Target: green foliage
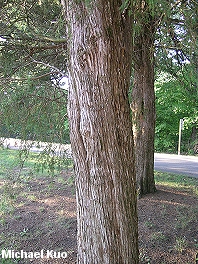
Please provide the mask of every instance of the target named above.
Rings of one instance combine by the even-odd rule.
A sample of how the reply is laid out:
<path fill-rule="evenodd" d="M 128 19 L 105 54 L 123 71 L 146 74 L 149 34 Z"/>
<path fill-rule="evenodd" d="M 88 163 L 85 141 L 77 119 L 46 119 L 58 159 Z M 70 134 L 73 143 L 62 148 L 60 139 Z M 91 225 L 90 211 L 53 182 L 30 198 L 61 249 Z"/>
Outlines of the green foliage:
<path fill-rule="evenodd" d="M 179 78 L 178 73 L 185 72 L 187 67 L 187 71 L 197 71 L 197 32 L 196 28 L 197 22 L 197 15 L 196 11 L 198 7 L 197 1 L 159 1 L 158 6 L 160 10 L 161 7 L 161 16 L 158 17 L 159 25 L 156 29 L 155 40 L 155 44 L 156 48 L 155 53 L 155 63 L 156 67 L 162 71 L 167 72 L 173 76 Z M 191 78 L 193 75 L 184 74 L 185 78 Z M 190 68 L 187 62 L 191 64 Z M 193 74 L 195 77 L 198 74 Z"/>
<path fill-rule="evenodd" d="M 65 156 L 66 157 L 60 157 L 53 153 L 50 147 L 45 150 L 39 155 L 37 157 L 35 165 L 36 171 L 39 172 L 41 171 L 42 173 L 45 171 L 46 171 L 52 175 L 55 175 L 55 173 L 60 171 L 62 168 L 66 168 L 67 169 L 70 167 L 72 167 L 73 163 L 71 159 L 69 159 Z"/>
<path fill-rule="evenodd" d="M 155 147 L 156 151 L 161 152 L 171 152 L 175 153 L 177 152 L 179 124 L 179 120 L 184 118 L 184 129 L 182 132 L 182 152 L 186 153 L 190 151 L 192 152 L 192 144 L 193 144 L 191 136 L 193 127 L 197 127 L 198 114 L 197 101 L 197 92 L 194 93 L 193 94 L 188 82 L 180 83 L 185 78 L 181 75 L 180 79 L 176 79 L 172 77 L 168 74 L 162 73 L 158 77 L 155 84 L 156 94 L 156 130 Z"/>
<path fill-rule="evenodd" d="M 65 129 L 66 115 L 67 91 L 54 86 L 52 82 L 38 82 L 28 81 L 23 83 L 23 89 L 21 89 L 21 85 L 11 83 L 7 88 L 0 91 L 0 98 L 1 104 L 0 109 L 1 113 L 0 120 L 1 124 L 0 131 L 1 136 L 8 137 L 15 137 L 23 139 L 29 139 L 33 140 L 54 142 L 67 143 L 69 142 L 68 132 L 68 128 Z"/>
<path fill-rule="evenodd" d="M 10 137 L 21 137 L 19 138 L 69 143 L 69 129 L 66 115 L 67 91 L 60 88 L 59 82 L 62 77 L 67 75 L 68 58 L 67 53 L 67 41 L 65 37 L 65 19 L 60 2 L 56 0 L 25 1 L 18 0 L 14 1 L 5 1 L 0 10 L 0 36 L 6 41 L 0 41 L 0 126 L 0 135 Z M 197 102 L 198 92 L 196 80 L 196 66 L 196 53 L 196 1 L 164 1 L 154 0 L 138 1 L 126 0 L 121 2 L 120 9 L 122 13 L 128 10 L 133 18 L 133 26 L 134 44 L 137 36 L 144 32 L 143 28 L 152 26 L 156 29 L 154 37 L 156 48 L 156 55 L 155 62 L 161 71 L 168 72 L 173 76 L 182 79 L 182 84 L 174 79 L 160 83 L 159 78 L 156 87 L 157 102 L 156 151 L 176 152 L 177 147 L 178 127 L 179 119 L 185 117 L 185 129 L 181 138 L 186 142 L 183 151 L 188 151 L 187 143 L 190 137 L 192 127 L 197 124 L 196 114 L 197 110 L 195 106 Z M 85 6 L 90 6 L 93 0 L 84 0 Z M 191 63 L 188 67 L 184 66 L 187 61 Z M 183 91 L 181 87 L 185 87 Z"/>
<path fill-rule="evenodd" d="M 51 1 L 47 0 L 25 2 L 18 0 L 14 2 L 7 1 L 0 10 L 0 24 L 1 22 L 0 36 L 6 41 L 0 41 L 0 79 L 1 83 L 0 88 L 0 136 L 9 137 L 17 137 L 23 139 L 27 139 L 65 143 L 69 142 L 68 131 L 65 131 L 65 121 L 67 117 L 66 111 L 67 95 L 67 91 L 60 88 L 60 81 L 65 74 L 66 69 L 65 62 L 67 56 L 66 52 L 65 25 L 63 14 L 60 2 L 55 0 Z"/>
<path fill-rule="evenodd" d="M 168 152 L 177 153 L 179 120 L 184 118 L 184 129 L 182 132 L 182 140 L 181 151 L 184 153 L 194 154 L 193 147 L 197 144 L 198 138 L 196 131 L 198 128 L 198 106 L 198 90 L 197 67 L 197 63 L 196 56 L 197 52 L 196 29 L 195 31 L 196 15 L 195 10 L 197 7 L 196 1 L 184 2 L 174 3 L 176 2 L 171 3 L 171 13 L 166 12 L 161 21 L 160 26 L 157 30 L 155 38 L 156 50 L 155 56 L 156 58 L 155 63 L 159 72 L 157 76 L 155 85 L 156 93 L 156 110 L 157 114 L 156 125 L 156 136 L 155 143 L 156 151 L 163 152 Z"/>
<path fill-rule="evenodd" d="M 124 0 L 126 1 L 122 1 L 122 6 L 121 4 L 120 9 L 123 13 L 124 10 L 129 8 L 131 4 L 131 0 Z"/>
<path fill-rule="evenodd" d="M 51 1 L 47 0 L 39 1 L 30 1 L 26 2 L 19 0 L 13 2 L 8 2 L 0 11 L 0 21 L 1 23 L 0 36 L 6 40 L 6 41 L 0 43 L 0 49 L 3 57 L 1 72 L 4 73 L 4 77 L 7 76 L 11 77 L 13 73 L 17 72 L 25 66 L 26 67 L 33 63 L 33 59 L 41 62 L 50 63 L 51 66 L 56 66 L 61 70 L 65 68 L 65 64 L 63 65 L 64 60 L 62 55 L 65 54 L 65 48 L 64 43 L 67 41 L 63 38 L 65 34 L 64 21 L 61 6 L 58 1 Z M 39 65 L 34 64 L 36 67 L 33 72 L 37 69 Z M 4 67 L 6 63 L 7 67 Z M 29 72 L 28 75 L 32 75 Z"/>

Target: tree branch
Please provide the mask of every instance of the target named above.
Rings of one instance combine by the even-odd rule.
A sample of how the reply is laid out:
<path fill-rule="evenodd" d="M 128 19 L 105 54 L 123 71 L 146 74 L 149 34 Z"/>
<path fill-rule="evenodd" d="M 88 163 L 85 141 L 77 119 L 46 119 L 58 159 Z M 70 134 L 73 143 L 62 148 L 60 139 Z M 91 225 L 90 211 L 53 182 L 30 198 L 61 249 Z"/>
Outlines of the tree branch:
<path fill-rule="evenodd" d="M 20 81 L 18 82 L 22 81 L 33 80 L 37 80 L 49 75 L 55 74 L 59 74 L 61 72 L 59 71 L 55 71 L 53 72 L 49 72 L 42 75 L 36 76 L 37 77 L 24 78 L 20 78 L 14 77 L 16 78 L 10 77 L 4 78 L 0 78 L 0 81 L 9 82 L 7 81 L 11 82 L 10 81 L 14 82 L 15 81 Z"/>

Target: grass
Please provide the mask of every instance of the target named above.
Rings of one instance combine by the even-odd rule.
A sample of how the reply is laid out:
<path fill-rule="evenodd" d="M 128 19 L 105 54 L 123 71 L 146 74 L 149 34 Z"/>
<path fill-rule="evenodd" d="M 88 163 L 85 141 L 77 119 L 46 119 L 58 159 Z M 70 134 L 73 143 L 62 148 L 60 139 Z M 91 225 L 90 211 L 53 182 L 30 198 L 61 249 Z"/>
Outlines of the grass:
<path fill-rule="evenodd" d="M 189 208 L 178 206 L 177 209 L 178 214 L 177 219 L 177 223 L 176 221 L 175 228 L 177 229 L 184 230 L 182 231 L 189 229 L 191 225 L 191 222 L 196 221 L 198 218 L 198 207 L 193 208 Z"/>
<path fill-rule="evenodd" d="M 182 175 L 166 173 L 164 172 L 155 172 L 155 181 L 157 185 L 165 186 L 167 187 L 179 189 L 183 191 L 187 191 L 195 194 L 198 195 L 198 180 L 195 178 L 190 177 Z"/>
<path fill-rule="evenodd" d="M 37 153 L 29 152 L 26 150 L 12 150 L 8 149 L 0 148 L 0 179 L 3 178 L 14 169 L 16 174 L 16 171 L 20 171 L 21 166 L 22 167 L 26 169 L 21 173 L 26 175 L 27 177 L 27 174 L 32 175 L 33 171 L 34 172 L 38 173 L 36 174 L 49 175 L 49 174 L 53 175 L 57 174 L 62 168 L 67 169 L 71 168 L 73 166 L 73 162 L 69 159 L 63 159 L 57 156 L 50 155 L 49 153 Z"/>
<path fill-rule="evenodd" d="M 2 231 L 0 233 L 0 264 L 11 264 L 18 263 L 18 260 L 8 259 L 1 259 L 1 250 L 12 247 L 12 244 L 17 249 L 21 247 L 24 243 L 32 244 L 32 241 L 39 240 L 44 231 L 42 227 L 43 226 L 33 225 L 32 229 L 27 226 L 27 223 L 21 221 L 24 217 L 25 213 L 21 215 L 21 211 L 25 210 L 29 205 L 35 208 L 38 207 L 37 215 L 46 215 L 42 222 L 49 226 L 47 236 L 54 235 L 55 229 L 64 224 L 65 229 L 69 229 L 73 222 L 67 222 L 58 215 L 54 221 L 54 216 L 48 217 L 46 218 L 48 208 L 44 201 L 44 197 L 50 197 L 59 193 L 59 189 L 63 193 L 67 185 L 71 188 L 73 176 L 65 177 L 65 173 L 67 170 L 70 176 L 73 165 L 72 160 L 66 160 L 46 154 L 42 155 L 38 153 L 28 153 L 25 151 L 13 150 L 0 148 L 0 227 Z M 8 227 L 12 221 L 17 225 L 7 234 Z M 30 210 L 26 212 L 34 217 L 35 213 Z M 31 225 L 31 219 L 27 215 L 26 220 Z M 42 197 L 42 202 L 40 207 L 40 197 Z M 46 234 L 46 226 L 45 229 L 45 236 Z"/>
<path fill-rule="evenodd" d="M 144 250 L 140 250 L 139 254 L 139 258 L 141 262 L 149 264 L 151 263 L 150 260 L 150 258 L 149 258 Z"/>
<path fill-rule="evenodd" d="M 153 232 L 151 236 L 151 241 L 153 244 L 157 244 L 167 240 L 168 238 L 160 231 L 156 232 Z"/>
<path fill-rule="evenodd" d="M 60 169 L 64 168 L 65 169 L 71 168 L 73 164 L 71 160 L 64 160 L 59 157 L 55 157 L 45 154 L 28 152 L 27 150 L 12 150 L 0 147 L 0 223 L 4 223 L 4 215 L 12 214 L 14 209 L 13 205 L 15 201 L 19 194 L 22 195 L 31 201 L 37 201 L 37 197 L 31 192 L 31 188 L 27 183 L 32 179 L 38 179 L 38 181 L 40 177 L 47 177 L 53 179 L 49 181 L 47 189 L 48 192 L 54 189 L 53 178 L 57 176 L 59 181 L 63 183 L 65 180 L 59 176 Z M 26 185 L 25 193 L 21 193 L 21 188 Z"/>
<path fill-rule="evenodd" d="M 175 248 L 179 253 L 182 253 L 184 251 L 187 246 L 187 241 L 185 237 L 178 237 L 177 239 L 176 237 Z"/>
<path fill-rule="evenodd" d="M 5 177 L 7 173 L 7 171 L 13 169 L 16 165 L 17 167 L 18 163 L 16 159 L 16 152 L 14 151 L 10 151 L 6 149 L 1 149 L 0 152 L 0 179 Z"/>
<path fill-rule="evenodd" d="M 0 149 L 0 223 L 6 227 L 9 217 L 20 221 L 21 215 L 17 213 L 16 209 L 23 205 L 17 204 L 16 200 L 19 195 L 24 203 L 31 204 L 38 204 L 38 214 L 45 214 L 48 209 L 44 202 L 39 205 L 39 195 L 56 195 L 60 195 L 59 191 L 64 191 L 65 186 L 69 186 L 71 190 L 75 193 L 74 178 L 73 173 L 66 178 L 62 177 L 60 169 L 63 165 L 65 169 L 73 167 L 70 159 L 65 163 L 59 157 L 43 156 L 37 153 L 31 153 L 27 156 L 26 152 L 21 153 L 16 150 Z M 198 207 L 191 208 L 176 204 L 172 208 L 176 211 L 175 215 L 177 221 L 169 223 L 174 227 L 176 233 L 170 250 L 174 250 L 181 254 L 185 253 L 186 247 L 189 247 L 188 243 L 189 241 L 185 236 L 185 232 L 188 232 L 191 224 L 196 222 L 198 218 Z M 169 216 L 170 203 L 162 204 L 158 216 L 161 224 L 160 229 L 154 220 L 153 216 L 144 219 L 143 225 L 151 234 L 146 236 L 149 238 L 149 243 L 153 245 L 154 250 L 161 245 L 169 244 L 170 236 L 163 229 L 163 223 Z M 186 176 L 159 172 L 155 172 L 155 180 L 157 185 L 175 189 L 180 192 L 184 191 L 198 197 L 198 180 Z M 54 223 L 56 216 L 56 226 L 63 228 L 63 230 L 69 230 L 74 224 L 75 218 L 65 217 L 64 210 L 60 207 L 53 210 L 58 210 L 54 214 L 52 218 L 43 218 L 43 225 L 49 229 L 48 234 L 49 237 L 53 235 L 55 226 Z M 13 241 L 18 239 L 19 246 L 25 240 L 31 241 L 34 240 L 36 241 L 45 234 L 41 226 L 36 226 L 34 232 L 25 225 L 19 231 L 8 238 L 0 234 L 0 242 L 6 239 L 8 246 Z M 144 248 L 140 248 L 140 257 L 141 263 L 152 263 L 148 252 Z M 12 264 L 17 262 L 10 260 L 4 260 L 0 259 L 0 264 Z M 198 249 L 198 242 L 195 238 L 191 243 Z M 20 166 L 23 162 L 23 169 L 20 171 Z M 39 188 L 36 193 L 35 188 Z"/>
<path fill-rule="evenodd" d="M 1 260 L 0 264 L 15 264 L 19 262 L 17 261 L 16 261 L 9 259 L 1 259 Z"/>

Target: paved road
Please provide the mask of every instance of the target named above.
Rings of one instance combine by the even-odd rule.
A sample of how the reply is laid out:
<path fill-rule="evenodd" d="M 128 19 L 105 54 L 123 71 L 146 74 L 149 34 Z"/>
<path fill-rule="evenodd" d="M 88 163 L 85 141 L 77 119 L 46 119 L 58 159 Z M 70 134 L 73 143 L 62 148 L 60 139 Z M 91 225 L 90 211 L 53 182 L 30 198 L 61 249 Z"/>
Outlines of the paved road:
<path fill-rule="evenodd" d="M 158 171 L 174 173 L 187 175 L 189 176 L 198 178 L 198 157 L 193 156 L 189 156 L 177 155 L 169 154 L 155 153 L 155 170 Z M 42 142 L 36 142 L 28 141 L 25 143 L 18 139 L 7 138 L 9 139 L 0 138 L 0 143 L 7 147 L 14 149 L 18 149 L 22 147 L 23 147 L 23 145 L 28 143 L 30 147 L 30 150 L 36 152 L 41 152 L 47 147 L 48 143 Z M 65 153 L 68 157 L 72 157 L 71 148 L 71 146 L 69 145 L 52 144 L 52 148 L 57 155 L 61 155 L 61 153 Z"/>
<path fill-rule="evenodd" d="M 198 157 L 192 156 L 188 156 L 169 154 L 155 153 L 155 163 L 154 161 L 155 170 L 158 171 L 174 173 L 186 175 L 193 177 L 198 178 Z"/>

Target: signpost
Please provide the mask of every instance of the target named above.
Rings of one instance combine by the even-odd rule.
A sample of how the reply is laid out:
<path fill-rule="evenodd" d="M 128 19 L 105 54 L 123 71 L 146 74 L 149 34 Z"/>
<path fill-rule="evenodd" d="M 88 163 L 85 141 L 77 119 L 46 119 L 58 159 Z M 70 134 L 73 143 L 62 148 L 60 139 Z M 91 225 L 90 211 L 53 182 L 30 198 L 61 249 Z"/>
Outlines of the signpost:
<path fill-rule="evenodd" d="M 179 136 L 178 149 L 178 155 L 180 155 L 181 141 L 181 133 L 183 129 L 183 125 L 184 121 L 183 119 L 180 119 L 179 126 Z"/>

